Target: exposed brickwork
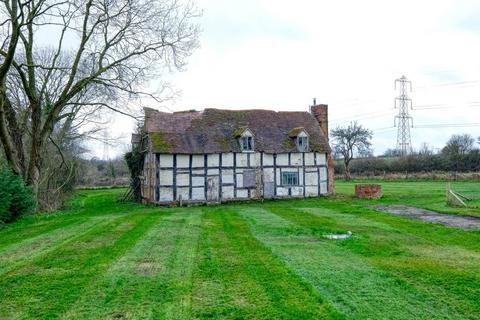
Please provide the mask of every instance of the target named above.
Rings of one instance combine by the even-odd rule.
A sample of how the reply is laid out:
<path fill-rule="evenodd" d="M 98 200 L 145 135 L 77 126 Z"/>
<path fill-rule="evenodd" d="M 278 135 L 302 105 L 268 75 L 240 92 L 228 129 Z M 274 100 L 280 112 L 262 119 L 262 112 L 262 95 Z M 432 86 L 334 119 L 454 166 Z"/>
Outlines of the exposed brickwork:
<path fill-rule="evenodd" d="M 328 193 L 330 194 L 334 194 L 334 181 L 335 177 L 334 170 L 334 161 L 332 156 L 330 152 L 328 155 L 328 180 L 329 178 Z"/>
<path fill-rule="evenodd" d="M 323 133 L 327 140 L 327 143 L 329 143 L 328 118 L 328 105 L 324 104 L 318 104 L 310 107 L 311 114 L 315 117 Z M 329 194 L 334 194 L 334 165 L 333 158 L 330 152 L 328 155 L 328 171 L 329 181 L 328 190 Z"/>
<path fill-rule="evenodd" d="M 311 106 L 311 111 L 312 115 L 316 118 L 326 138 L 328 139 L 328 105 L 324 104 L 321 104 L 317 105 Z"/>
<path fill-rule="evenodd" d="M 377 199 L 381 198 L 383 194 L 382 191 L 382 185 L 378 184 L 356 184 L 355 187 L 355 193 L 358 198 L 367 199 Z"/>

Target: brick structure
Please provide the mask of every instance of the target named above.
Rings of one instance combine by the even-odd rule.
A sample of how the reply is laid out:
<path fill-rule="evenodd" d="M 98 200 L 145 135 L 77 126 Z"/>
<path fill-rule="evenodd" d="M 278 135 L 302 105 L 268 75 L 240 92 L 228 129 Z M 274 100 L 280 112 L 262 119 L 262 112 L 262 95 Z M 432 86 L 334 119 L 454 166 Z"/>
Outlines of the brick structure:
<path fill-rule="evenodd" d="M 382 185 L 378 184 L 356 184 L 355 187 L 355 193 L 358 198 L 365 199 L 377 199 L 381 198 L 383 194 L 382 191 Z"/>
<path fill-rule="evenodd" d="M 328 104 L 316 104 L 316 102 L 314 99 L 314 105 L 310 107 L 310 111 L 317 121 L 323 133 L 327 140 L 329 140 L 328 117 Z M 328 188 L 333 195 L 334 192 L 334 163 L 333 158 L 331 153 L 329 153 L 327 158 L 328 166 L 329 185 Z"/>

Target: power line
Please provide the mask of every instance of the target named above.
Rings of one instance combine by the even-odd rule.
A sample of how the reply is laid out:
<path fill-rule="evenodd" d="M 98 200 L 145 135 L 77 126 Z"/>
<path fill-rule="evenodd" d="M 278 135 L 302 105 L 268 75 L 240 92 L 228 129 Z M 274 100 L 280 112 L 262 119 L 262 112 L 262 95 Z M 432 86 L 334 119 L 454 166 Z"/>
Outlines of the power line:
<path fill-rule="evenodd" d="M 450 127 L 454 128 L 465 127 L 473 127 L 480 126 L 480 123 L 452 123 L 450 124 L 423 124 L 412 126 L 415 128 L 446 128 Z"/>
<path fill-rule="evenodd" d="M 341 124 L 350 122 L 355 121 L 361 120 L 365 120 L 383 117 L 392 115 L 392 112 L 385 112 L 381 113 L 371 113 L 371 116 L 368 116 L 368 114 L 364 114 L 366 115 L 365 117 L 351 118 L 344 118 L 350 120 L 345 120 L 341 121 L 339 120 L 334 120 L 330 122 L 332 123 Z"/>
<path fill-rule="evenodd" d="M 420 86 L 415 89 L 417 90 L 421 90 L 434 88 L 447 87 L 456 87 L 465 88 L 474 87 L 480 85 L 480 80 L 472 80 L 468 81 L 464 81 L 448 82 L 436 84 L 425 86 Z"/>

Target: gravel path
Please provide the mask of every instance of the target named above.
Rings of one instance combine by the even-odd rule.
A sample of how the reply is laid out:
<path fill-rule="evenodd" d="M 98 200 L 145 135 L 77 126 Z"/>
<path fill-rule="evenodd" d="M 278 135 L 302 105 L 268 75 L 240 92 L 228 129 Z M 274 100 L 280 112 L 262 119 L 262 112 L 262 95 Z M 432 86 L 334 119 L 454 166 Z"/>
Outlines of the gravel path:
<path fill-rule="evenodd" d="M 385 212 L 401 216 L 413 218 L 422 220 L 430 222 L 439 223 L 448 226 L 460 228 L 467 230 L 475 230 L 480 229 L 480 218 L 474 217 L 439 213 L 419 208 L 414 207 L 410 207 L 402 205 L 380 205 L 373 207 L 376 209 Z"/>

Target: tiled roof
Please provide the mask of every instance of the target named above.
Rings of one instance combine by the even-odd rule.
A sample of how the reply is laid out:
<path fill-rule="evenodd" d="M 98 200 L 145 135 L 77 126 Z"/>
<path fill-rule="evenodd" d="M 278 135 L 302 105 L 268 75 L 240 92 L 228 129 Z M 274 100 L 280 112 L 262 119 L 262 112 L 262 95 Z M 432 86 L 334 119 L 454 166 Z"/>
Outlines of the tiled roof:
<path fill-rule="evenodd" d="M 191 153 L 195 154 L 229 152 L 241 152 L 235 133 L 241 128 L 248 128 L 255 136 L 255 150 L 270 153 L 293 152 L 297 151 L 295 141 L 291 134 L 292 129 L 302 128 L 309 134 L 310 151 L 330 152 L 328 142 L 314 116 L 307 112 L 278 112 L 266 110 L 236 110 L 206 109 L 202 111 L 192 111 L 169 113 L 161 112 L 145 107 L 145 131 L 149 136 L 152 143 L 152 151 L 162 153 Z"/>

